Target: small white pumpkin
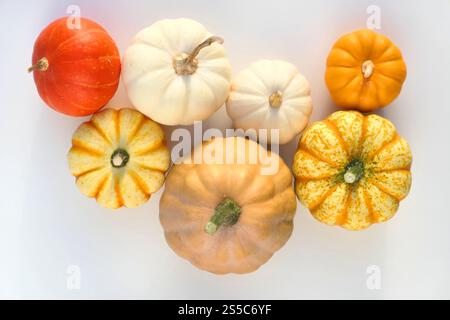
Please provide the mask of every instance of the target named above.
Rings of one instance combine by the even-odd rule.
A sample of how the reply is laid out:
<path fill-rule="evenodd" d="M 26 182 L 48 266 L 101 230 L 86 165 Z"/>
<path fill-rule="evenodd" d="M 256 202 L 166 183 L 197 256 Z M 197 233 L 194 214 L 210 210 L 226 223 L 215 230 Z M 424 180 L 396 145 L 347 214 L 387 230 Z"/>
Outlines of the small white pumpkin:
<path fill-rule="evenodd" d="M 229 93 L 231 78 L 231 67 L 225 53 L 221 38 L 213 36 L 198 22 L 188 19 L 166 19 L 159 21 L 137 33 L 132 43 L 128 48 L 124 56 L 122 74 L 125 86 L 132 104 L 140 111 L 154 120 L 165 125 L 191 125 L 194 121 L 206 119 L 223 105 Z"/>
<path fill-rule="evenodd" d="M 312 102 L 309 83 L 304 76 L 300 74 L 293 64 L 279 60 L 260 60 L 255 62 L 235 76 L 233 81 L 230 95 L 227 101 L 227 112 L 233 121 L 236 128 L 257 130 L 258 137 L 260 142 L 285 144 L 291 140 L 306 127 L 312 110 Z M 271 141 L 270 129 L 279 129 L 279 141 Z M 269 133 L 260 135 L 258 129 L 267 129 Z"/>

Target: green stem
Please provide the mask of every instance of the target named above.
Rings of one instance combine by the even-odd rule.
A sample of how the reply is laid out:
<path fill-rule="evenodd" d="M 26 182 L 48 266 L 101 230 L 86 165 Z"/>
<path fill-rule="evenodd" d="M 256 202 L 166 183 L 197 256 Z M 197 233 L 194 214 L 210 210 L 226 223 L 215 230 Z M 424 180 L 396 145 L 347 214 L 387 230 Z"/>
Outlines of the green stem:
<path fill-rule="evenodd" d="M 216 206 L 214 214 L 209 221 L 205 224 L 204 228 L 205 232 L 210 235 L 214 235 L 218 229 L 222 226 L 231 226 L 235 224 L 239 220 L 240 212 L 241 214 L 241 209 L 237 203 L 229 198 L 225 198 L 220 204 Z"/>
<path fill-rule="evenodd" d="M 345 182 L 350 184 L 358 182 L 363 176 L 364 174 L 364 162 L 359 159 L 353 159 L 345 168 L 343 177 Z"/>
<path fill-rule="evenodd" d="M 129 155 L 127 151 L 123 149 L 119 148 L 115 150 L 111 156 L 111 165 L 116 168 L 121 168 L 125 166 L 128 163 L 129 159 Z"/>

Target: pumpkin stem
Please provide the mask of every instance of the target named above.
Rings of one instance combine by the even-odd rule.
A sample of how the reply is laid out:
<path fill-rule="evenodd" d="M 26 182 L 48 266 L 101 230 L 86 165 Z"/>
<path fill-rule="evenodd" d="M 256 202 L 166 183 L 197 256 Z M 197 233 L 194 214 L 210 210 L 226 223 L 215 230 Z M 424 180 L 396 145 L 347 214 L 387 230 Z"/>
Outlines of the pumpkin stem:
<path fill-rule="evenodd" d="M 189 54 L 183 53 L 176 56 L 173 61 L 173 66 L 177 75 L 192 75 L 197 70 L 198 62 L 196 57 L 201 50 L 206 47 L 211 45 L 212 43 L 216 42 L 222 45 L 224 41 L 221 37 L 215 36 L 211 36 L 197 46 Z"/>
<path fill-rule="evenodd" d="M 282 95 L 283 94 L 279 91 L 275 91 L 277 92 L 272 93 L 269 98 L 269 103 L 272 108 L 279 108 L 281 105 L 283 100 Z"/>
<path fill-rule="evenodd" d="M 39 59 L 34 65 L 28 68 L 28 72 L 31 72 L 36 70 L 39 71 L 44 71 L 48 70 L 49 66 L 49 63 L 46 57 L 42 57 L 44 58 Z"/>
<path fill-rule="evenodd" d="M 359 181 L 363 176 L 364 174 L 364 164 L 361 160 L 357 159 L 353 159 L 345 168 L 343 178 L 346 183 L 352 184 Z"/>
<path fill-rule="evenodd" d="M 125 166 L 129 160 L 129 155 L 127 151 L 123 149 L 119 148 L 120 149 L 116 149 L 111 156 L 111 165 L 115 168 L 121 168 Z"/>
<path fill-rule="evenodd" d="M 200 51 L 202 49 L 206 47 L 211 45 L 212 43 L 216 42 L 220 44 L 223 44 L 224 41 L 223 38 L 216 36 L 211 36 L 201 43 L 196 47 L 195 47 L 189 55 L 187 61 L 187 63 L 192 63 L 192 62 L 196 57 Z"/>
<path fill-rule="evenodd" d="M 226 197 L 221 203 L 216 206 L 214 214 L 209 221 L 205 224 L 204 228 L 205 232 L 213 236 L 220 226 L 231 226 L 237 223 L 241 212 L 240 206 L 234 201 Z"/>
<path fill-rule="evenodd" d="M 363 74 L 363 77 L 366 79 L 370 78 L 373 73 L 375 67 L 374 63 L 370 60 L 367 60 L 363 62 L 361 66 L 361 70 Z"/>

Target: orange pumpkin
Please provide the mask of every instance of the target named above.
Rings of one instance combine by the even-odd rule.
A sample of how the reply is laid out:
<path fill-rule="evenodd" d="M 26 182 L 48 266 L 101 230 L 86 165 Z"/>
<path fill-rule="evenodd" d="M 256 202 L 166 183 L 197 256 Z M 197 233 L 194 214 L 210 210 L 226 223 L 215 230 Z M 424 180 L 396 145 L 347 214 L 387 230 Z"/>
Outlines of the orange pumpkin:
<path fill-rule="evenodd" d="M 104 106 L 113 96 L 118 88 L 121 66 L 119 52 L 114 41 L 103 27 L 95 22 L 85 18 L 80 18 L 80 28 L 70 28 L 67 23 L 68 17 L 63 17 L 49 24 L 41 33 L 35 42 L 32 59 L 32 66 L 28 70 L 33 73 L 38 93 L 47 105 L 53 109 L 64 114 L 74 116 L 86 116 L 94 113 Z"/>
<path fill-rule="evenodd" d="M 180 256 L 186 259 L 199 268 L 216 274 L 233 273 L 246 273 L 254 271 L 267 261 L 275 252 L 283 246 L 290 237 L 293 227 L 293 219 L 296 209 L 296 199 L 292 186 L 292 173 L 280 157 L 273 153 L 269 153 L 266 159 L 262 162 L 260 154 L 268 152 L 254 141 L 238 137 L 216 138 L 201 145 L 195 149 L 193 154 L 180 164 L 174 165 L 169 174 L 160 203 L 160 219 L 169 246 Z M 275 168 L 273 172 L 265 174 L 264 168 Z M 201 163 L 196 163 L 194 159 L 206 159 Z M 258 161 L 252 162 L 253 156 L 258 156 Z"/>
<path fill-rule="evenodd" d="M 371 111 L 385 106 L 392 102 L 399 94 L 406 76 L 406 67 L 399 49 L 386 36 L 367 29 L 350 33 L 343 36 L 334 44 L 328 57 L 325 77 L 326 83 L 332 98 L 337 105 L 346 108 L 357 109 L 364 112 Z"/>

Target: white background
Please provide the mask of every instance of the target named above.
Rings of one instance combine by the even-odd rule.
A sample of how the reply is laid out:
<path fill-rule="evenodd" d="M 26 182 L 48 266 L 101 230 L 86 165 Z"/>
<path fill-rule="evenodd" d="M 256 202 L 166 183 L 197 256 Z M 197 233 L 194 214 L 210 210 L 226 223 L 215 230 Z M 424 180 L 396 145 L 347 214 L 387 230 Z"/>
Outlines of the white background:
<path fill-rule="evenodd" d="M 446 0 L 424 1 L 280 1 L 245 0 L 209 1 L 149 1 L 80 1 L 0 1 L 0 84 L 2 101 L 0 123 L 1 154 L 0 211 L 0 298 L 126 298 L 241 299 L 277 298 L 289 299 L 312 298 L 450 298 L 450 208 L 449 140 L 450 136 L 450 2 Z M 69 4 L 79 5 L 83 16 L 93 19 L 104 26 L 116 41 L 122 54 L 135 32 L 162 18 L 188 17 L 198 20 L 213 33 L 224 37 L 227 51 L 235 73 L 259 58 L 277 58 L 293 62 L 311 83 L 314 107 L 313 120 L 321 119 L 335 110 L 324 83 L 325 60 L 331 45 L 342 34 L 365 27 L 369 4 L 381 7 L 381 30 L 401 48 L 408 67 L 408 75 L 400 96 L 388 107 L 378 113 L 393 121 L 401 135 L 409 141 L 414 154 L 412 190 L 393 220 L 361 232 L 352 232 L 320 224 L 299 203 L 292 238 L 270 261 L 253 274 L 217 276 L 198 270 L 174 254 L 166 244 L 158 216 L 158 205 L 161 191 L 140 208 L 112 211 L 100 208 L 94 201 L 80 194 L 68 169 L 66 158 L 73 132 L 84 119 L 63 116 L 46 107 L 38 96 L 32 77 L 26 70 L 30 63 L 34 40 L 47 24 L 64 14 Z M 366 285 L 368 265 L 378 265 L 381 270 L 381 290 L 369 290 Z M 81 271 L 81 290 L 68 290 L 66 284 L 69 265 L 78 265 Z M 231 125 L 223 107 L 204 126 L 223 128 Z M 130 106 L 122 86 L 110 106 Z M 296 140 L 280 150 L 289 166 L 296 145 Z M 174 128 L 166 128 L 167 135 Z"/>

